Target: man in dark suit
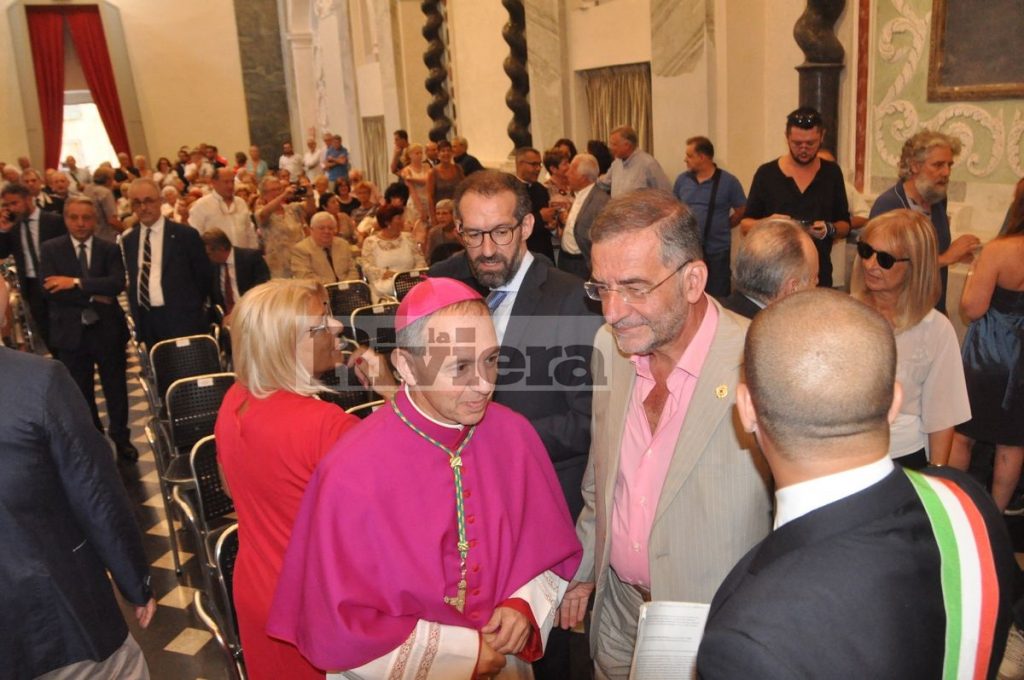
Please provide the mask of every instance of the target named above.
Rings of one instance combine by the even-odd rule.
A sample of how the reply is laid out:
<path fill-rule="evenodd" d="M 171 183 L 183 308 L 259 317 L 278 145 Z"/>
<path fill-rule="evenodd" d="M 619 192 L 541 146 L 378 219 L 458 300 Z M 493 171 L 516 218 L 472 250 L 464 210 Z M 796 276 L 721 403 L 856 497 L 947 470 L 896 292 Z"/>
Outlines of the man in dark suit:
<path fill-rule="evenodd" d="M 121 678 L 149 677 L 142 651 L 130 635 L 110 583 L 116 583 L 125 601 L 131 604 L 140 626 L 147 627 L 157 607 L 149 583 L 148 564 L 133 511 L 105 440 L 93 426 L 88 412 L 64 366 L 55 361 L 0 347 L 0 449 L 4 461 L 0 469 L 0 539 L 5 547 L 0 560 L 0 652 L 4 677 L 33 678 L 61 669 L 58 677 Z"/>
<path fill-rule="evenodd" d="M 582 509 L 581 484 L 589 450 L 592 383 L 590 368 L 593 338 L 603 319 L 587 304 L 581 280 L 555 268 L 546 258 L 529 253 L 526 243 L 535 226 L 524 184 L 507 173 L 491 170 L 476 172 L 459 186 L 454 197 L 457 225 L 466 250 L 432 266 L 428 275 L 455 278 L 479 289 L 486 295 L 497 333 L 502 357 L 494 400 L 522 414 L 531 422 L 547 448 L 574 520 Z M 543 660 L 534 665 L 539 678 L 569 678 L 568 632 L 553 628 Z"/>
<path fill-rule="evenodd" d="M 0 193 L 3 211 L 0 215 L 0 260 L 14 254 L 22 296 L 27 302 L 34 323 L 44 343 L 49 346 L 49 318 L 45 293 L 42 284 L 39 255 L 43 242 L 67 234 L 62 217 L 41 210 L 33 202 L 29 188 L 22 184 L 13 183 L 4 186 Z"/>
<path fill-rule="evenodd" d="M 115 245 L 94 237 L 98 214 L 91 198 L 70 197 L 66 200 L 64 218 L 70 235 L 50 240 L 43 244 L 40 256 L 43 284 L 49 298 L 50 343 L 55 356 L 66 365 L 88 404 L 98 430 L 103 431 L 96 405 L 94 391 L 94 369 L 98 369 L 106 404 L 109 422 L 109 434 L 121 459 L 132 463 L 138 459 L 138 452 L 131 442 L 128 415 L 125 345 L 129 336 L 123 312 L 116 299 L 125 287 L 124 267 L 119 248 Z"/>
<path fill-rule="evenodd" d="M 528 147 L 515 149 L 516 176 L 524 186 L 530 202 L 530 212 L 533 217 L 533 229 L 529 232 L 526 245 L 530 251 L 544 255 L 550 262 L 554 263 L 554 251 L 551 241 L 551 234 L 540 212 L 548 207 L 550 196 L 546 187 L 538 181 L 539 176 L 542 166 L 542 159 L 538 150 Z"/>
<path fill-rule="evenodd" d="M 609 194 L 595 184 L 599 174 L 599 166 L 596 158 L 590 154 L 580 153 L 569 164 L 568 179 L 570 188 L 575 194 L 574 202 L 565 220 L 558 262 L 559 268 L 586 280 L 590 278 L 591 268 L 591 245 L 590 230 L 597 217 L 610 199 Z"/>
<path fill-rule="evenodd" d="M 147 179 L 138 179 L 132 182 L 130 194 L 132 209 L 140 222 L 121 242 L 128 274 L 129 304 L 141 339 L 150 350 L 160 340 L 208 332 L 208 325 L 204 312 L 204 304 L 209 296 L 212 279 L 212 269 L 199 233 L 191 227 L 166 220 L 161 213 L 161 196 L 159 186 Z"/>
<path fill-rule="evenodd" d="M 896 468 L 888 456 L 889 424 L 898 414 L 902 393 L 895 381 L 896 348 L 890 325 L 870 308 L 835 290 L 808 290 L 787 297 L 756 316 L 746 337 L 745 383 L 737 386 L 737 407 L 742 425 L 756 435 L 776 481 L 776 529 L 737 564 L 714 596 L 698 656 L 698 673 L 706 680 L 730 678 L 894 678 L 995 677 L 1007 638 L 1016 568 L 1004 523 L 991 499 L 968 476 L 948 468 L 934 468 L 923 473 Z M 856 357 L 856 370 L 850 370 L 850 357 Z"/>
<path fill-rule="evenodd" d="M 818 259 L 816 247 L 804 229 L 796 222 L 787 218 L 766 218 L 757 224 L 741 242 L 738 252 L 734 277 L 736 285 L 729 296 L 720 299 L 721 304 L 727 309 L 750 320 L 763 308 L 774 301 L 800 290 L 816 287 L 818 278 Z"/>
<path fill-rule="evenodd" d="M 233 247 L 229 238 L 222 230 L 214 227 L 208 229 L 203 233 L 202 238 L 207 255 L 213 267 L 213 279 L 211 283 L 211 299 L 214 305 L 219 305 L 224 311 L 225 315 L 229 315 L 237 301 L 250 289 L 270 279 L 269 269 L 263 256 L 259 251 L 252 249 Z"/>

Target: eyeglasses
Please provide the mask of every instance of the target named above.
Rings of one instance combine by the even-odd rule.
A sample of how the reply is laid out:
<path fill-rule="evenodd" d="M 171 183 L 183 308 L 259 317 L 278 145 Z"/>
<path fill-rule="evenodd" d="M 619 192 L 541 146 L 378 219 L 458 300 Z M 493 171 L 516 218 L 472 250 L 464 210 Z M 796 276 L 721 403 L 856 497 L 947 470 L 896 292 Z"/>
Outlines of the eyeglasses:
<path fill-rule="evenodd" d="M 311 336 L 315 336 L 320 333 L 327 331 L 331 328 L 333 318 L 326 314 L 322 319 L 322 322 L 316 326 L 309 327 L 308 331 Z"/>
<path fill-rule="evenodd" d="M 787 121 L 788 125 L 798 127 L 802 129 L 810 129 L 822 126 L 822 119 L 820 114 L 816 111 L 801 111 L 792 113 L 787 116 Z"/>
<path fill-rule="evenodd" d="M 474 230 L 465 230 L 460 223 L 458 226 L 458 233 L 467 247 L 475 248 L 480 247 L 483 243 L 486 234 L 496 246 L 503 246 L 508 245 L 513 242 L 515 230 L 519 228 L 522 223 L 520 222 L 511 226 L 498 226 L 488 231 Z"/>
<path fill-rule="evenodd" d="M 875 249 L 867 243 L 862 241 L 858 241 L 857 246 L 857 253 L 862 260 L 866 261 L 874 255 L 879 266 L 884 269 L 889 270 L 898 262 L 909 262 L 911 258 L 898 258 L 889 253 Z"/>
<path fill-rule="evenodd" d="M 624 304 L 642 304 L 651 293 L 670 279 L 694 260 L 689 258 L 663 279 L 649 287 L 628 286 L 623 288 L 611 288 L 604 284 L 591 281 L 584 282 L 584 291 L 589 298 L 596 301 L 601 301 L 605 299 L 612 293 L 616 293 Z"/>

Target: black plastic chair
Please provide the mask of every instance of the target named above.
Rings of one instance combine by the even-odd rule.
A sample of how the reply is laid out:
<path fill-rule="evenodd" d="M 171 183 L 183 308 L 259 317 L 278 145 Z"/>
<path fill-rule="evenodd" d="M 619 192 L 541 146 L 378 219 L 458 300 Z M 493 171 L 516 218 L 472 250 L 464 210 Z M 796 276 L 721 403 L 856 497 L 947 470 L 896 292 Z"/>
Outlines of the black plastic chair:
<path fill-rule="evenodd" d="M 238 550 L 237 522 L 230 525 L 219 535 L 214 550 L 214 578 L 211 592 L 197 591 L 194 597 L 195 610 L 200 619 L 210 629 L 222 650 L 230 660 L 230 674 L 236 680 L 245 680 L 246 676 L 243 654 L 238 633 L 233 596 L 233 572 Z"/>
<path fill-rule="evenodd" d="M 386 302 L 382 301 L 376 304 L 362 307 L 353 310 L 350 317 L 351 331 L 356 342 L 361 345 L 368 345 L 377 352 L 383 354 L 389 354 L 396 346 L 395 316 L 399 303 L 394 301 Z"/>
<path fill-rule="evenodd" d="M 345 409 L 346 413 L 356 416 L 361 419 L 364 419 L 374 412 L 378 408 L 384 405 L 386 401 L 381 399 L 364 403 L 347 409 Z"/>
<path fill-rule="evenodd" d="M 212 434 L 217 415 L 224 396 L 235 380 L 234 373 L 213 373 L 179 379 L 170 386 L 165 399 L 168 417 L 168 428 L 173 455 L 172 464 L 169 468 L 173 467 L 177 457 L 185 456 L 187 465 L 187 455 L 199 440 Z"/>
<path fill-rule="evenodd" d="M 165 340 L 155 344 L 150 351 L 150 361 L 155 387 L 152 391 L 160 404 L 165 400 L 168 389 L 176 380 L 198 375 L 217 373 L 222 370 L 218 343 L 211 335 L 194 335 Z M 160 416 L 165 412 L 161 409 Z"/>
<path fill-rule="evenodd" d="M 399 272 L 394 276 L 394 284 L 395 296 L 397 300 L 401 301 L 412 288 L 426 278 L 426 268 Z"/>
<path fill-rule="evenodd" d="M 166 432 L 161 421 L 154 416 L 147 423 L 144 429 L 146 438 L 152 452 L 157 469 L 160 488 L 168 530 L 168 534 L 175 574 L 180 577 L 183 572 L 180 562 L 178 541 L 174 523 L 172 485 L 167 482 L 166 471 L 171 459 L 170 445 Z"/>
<path fill-rule="evenodd" d="M 371 399 L 371 392 L 359 383 L 353 372 L 345 366 L 340 366 L 333 371 L 318 377 L 327 389 L 320 392 L 316 395 L 318 399 L 335 404 L 344 410 L 365 403 Z"/>
<path fill-rule="evenodd" d="M 372 297 L 370 287 L 364 280 L 347 280 L 325 285 L 328 292 L 332 314 L 343 319 L 348 318 L 354 310 L 372 303 Z"/>
<path fill-rule="evenodd" d="M 215 437 L 211 435 L 203 438 L 194 445 L 189 455 L 196 501 L 196 527 L 199 532 L 207 563 L 213 563 L 213 553 L 212 544 L 226 525 L 235 508 L 231 497 L 227 495 L 222 484 L 216 456 L 217 452 Z"/>

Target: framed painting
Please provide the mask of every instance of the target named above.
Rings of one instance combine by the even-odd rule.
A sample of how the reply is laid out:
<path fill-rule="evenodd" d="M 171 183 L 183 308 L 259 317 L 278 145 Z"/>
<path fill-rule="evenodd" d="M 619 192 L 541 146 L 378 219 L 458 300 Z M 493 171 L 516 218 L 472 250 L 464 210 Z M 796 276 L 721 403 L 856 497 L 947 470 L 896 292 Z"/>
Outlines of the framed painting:
<path fill-rule="evenodd" d="M 932 0 L 931 41 L 927 93 L 929 101 L 951 101 L 1020 98 L 1024 97 L 1024 61 L 1019 56 L 1017 42 L 1024 42 L 1024 0 Z"/>

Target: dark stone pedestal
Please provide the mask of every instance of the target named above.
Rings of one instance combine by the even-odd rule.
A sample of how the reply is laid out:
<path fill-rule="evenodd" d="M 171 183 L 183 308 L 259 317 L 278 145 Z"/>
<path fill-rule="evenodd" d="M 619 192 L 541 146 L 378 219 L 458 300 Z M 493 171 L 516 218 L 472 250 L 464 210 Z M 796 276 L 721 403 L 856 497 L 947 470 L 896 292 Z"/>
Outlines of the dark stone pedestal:
<path fill-rule="evenodd" d="M 822 115 L 826 132 L 823 146 L 835 154 L 838 135 L 838 110 L 840 73 L 844 67 L 841 63 L 806 63 L 796 67 L 799 73 L 799 105 L 812 107 L 818 110 Z"/>

